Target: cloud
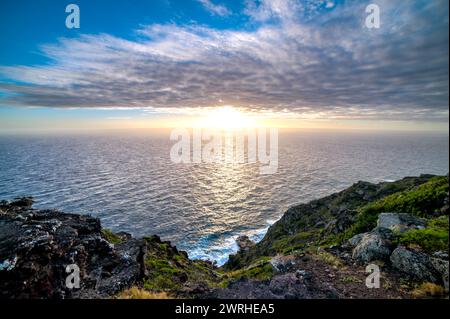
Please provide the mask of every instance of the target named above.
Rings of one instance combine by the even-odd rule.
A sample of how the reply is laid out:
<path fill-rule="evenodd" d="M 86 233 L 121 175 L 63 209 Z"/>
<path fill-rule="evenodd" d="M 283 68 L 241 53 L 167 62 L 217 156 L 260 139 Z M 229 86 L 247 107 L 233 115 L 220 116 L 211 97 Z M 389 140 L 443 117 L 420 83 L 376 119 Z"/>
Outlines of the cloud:
<path fill-rule="evenodd" d="M 207 11 L 214 15 L 222 16 L 227 16 L 231 14 L 231 12 L 229 9 L 222 5 L 212 3 L 211 0 L 198 0 L 196 1 L 200 2 Z"/>
<path fill-rule="evenodd" d="M 294 18 L 299 10 L 301 3 L 297 1 L 293 0 L 246 0 L 246 7 L 244 13 L 252 18 L 257 21 L 265 21 L 273 19 L 290 20 Z"/>
<path fill-rule="evenodd" d="M 303 1 L 295 0 L 245 0 L 245 8 L 244 13 L 251 17 L 253 20 L 265 22 L 270 21 L 278 21 L 284 23 L 304 22 L 313 18 L 322 13 L 324 9 L 329 9 L 334 8 L 336 2 L 328 0 L 301 0 Z"/>
<path fill-rule="evenodd" d="M 369 30 L 364 27 L 365 3 L 342 5 L 335 0 L 333 9 L 327 8 L 328 1 L 314 1 L 296 2 L 296 6 L 290 7 L 292 0 L 276 1 L 247 2 L 245 11 L 254 21 L 259 20 L 258 27 L 250 30 L 222 30 L 196 25 L 151 25 L 139 30 L 140 39 L 131 41 L 108 35 L 84 35 L 75 39 L 62 39 L 58 43 L 42 46 L 42 51 L 52 62 L 44 65 L 0 67 L 0 73 L 10 81 L 0 84 L 0 89 L 8 93 L 3 99 L 2 104 L 22 106 L 116 108 L 123 107 L 162 109 L 209 107 L 219 105 L 233 105 L 257 112 L 286 113 L 295 114 L 300 118 L 320 117 L 327 118 L 418 120 L 448 121 L 448 3 L 444 1 L 422 1 L 395 3 L 391 1 L 378 1 L 382 12 L 381 29 Z"/>

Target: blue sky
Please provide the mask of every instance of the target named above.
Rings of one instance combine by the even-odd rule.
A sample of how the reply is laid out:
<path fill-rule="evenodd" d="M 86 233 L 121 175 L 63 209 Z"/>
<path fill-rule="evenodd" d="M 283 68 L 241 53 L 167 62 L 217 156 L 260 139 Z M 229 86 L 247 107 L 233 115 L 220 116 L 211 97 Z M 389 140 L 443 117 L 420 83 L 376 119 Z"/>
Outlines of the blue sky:
<path fill-rule="evenodd" d="M 45 126 L 88 125 L 120 126 L 120 120 L 145 126 L 145 119 L 156 121 L 162 117 L 188 114 L 207 108 L 231 105 L 249 112 L 286 120 L 299 126 L 306 122 L 355 123 L 360 126 L 370 123 L 378 127 L 419 127 L 446 129 L 448 125 L 448 1 L 440 0 L 393 1 L 295 0 L 197 0 L 107 1 L 3 0 L 0 8 L 0 126 L 8 128 L 37 128 Z M 65 5 L 76 2 L 81 12 L 81 29 L 66 29 Z M 375 2 L 381 9 L 381 28 L 368 30 L 363 23 L 367 15 L 365 7 Z"/>
<path fill-rule="evenodd" d="M 75 38 L 83 34 L 96 34 L 105 33 L 128 39 L 134 39 L 138 36 L 135 31 L 143 25 L 172 23 L 181 24 L 195 23 L 211 25 L 216 28 L 227 29 L 244 27 L 248 19 L 240 15 L 227 15 L 226 18 L 210 13 L 201 3 L 195 0 L 117 0 L 113 1 L 103 0 L 80 0 L 76 1 L 54 0 L 39 0 L 35 1 L 23 0 L 6 0 L 1 2 L 0 21 L 1 32 L 0 37 L 1 43 L 6 44 L 8 49 L 0 51 L 0 60 L 2 65 L 31 64 L 48 62 L 46 58 L 40 54 L 38 49 L 41 44 L 54 43 L 59 37 Z M 64 22 L 66 18 L 65 7 L 72 2 L 79 6 L 82 14 L 82 27 L 78 29 L 67 29 Z M 226 6 L 236 12 L 243 9 L 243 3 L 236 1 L 230 1 Z"/>

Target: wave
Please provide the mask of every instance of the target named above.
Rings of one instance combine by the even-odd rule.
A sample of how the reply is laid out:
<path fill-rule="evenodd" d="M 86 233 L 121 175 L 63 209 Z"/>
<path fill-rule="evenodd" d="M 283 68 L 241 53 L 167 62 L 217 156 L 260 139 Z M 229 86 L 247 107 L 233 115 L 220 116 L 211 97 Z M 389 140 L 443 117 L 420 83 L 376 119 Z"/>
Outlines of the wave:
<path fill-rule="evenodd" d="M 207 260 L 215 262 L 219 266 L 224 265 L 228 260 L 229 256 L 238 252 L 239 248 L 237 244 L 237 238 L 240 236 L 245 235 L 249 237 L 253 242 L 257 243 L 263 239 L 270 226 L 274 224 L 276 220 L 270 219 L 266 220 L 267 225 L 265 227 L 246 231 L 241 233 L 233 233 L 211 234 L 201 238 L 195 248 L 191 249 L 186 249 L 190 258 L 193 259 Z"/>

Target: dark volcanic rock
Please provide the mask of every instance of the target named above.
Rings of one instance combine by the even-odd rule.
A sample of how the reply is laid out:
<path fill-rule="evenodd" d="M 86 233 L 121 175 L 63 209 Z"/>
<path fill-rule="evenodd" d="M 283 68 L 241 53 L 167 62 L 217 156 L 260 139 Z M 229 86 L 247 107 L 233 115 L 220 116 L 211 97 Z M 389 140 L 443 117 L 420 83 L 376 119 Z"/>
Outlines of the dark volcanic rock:
<path fill-rule="evenodd" d="M 373 231 L 373 232 L 363 234 L 356 245 L 357 246 L 353 249 L 352 258 L 356 260 L 360 263 L 367 263 L 371 261 L 378 260 L 388 260 L 392 250 L 391 246 L 391 242 L 382 235 L 377 232 Z M 352 242 L 356 242 L 355 238 L 351 238 Z"/>
<path fill-rule="evenodd" d="M 431 262 L 436 271 L 440 274 L 444 287 L 447 293 L 449 290 L 449 264 L 448 260 L 441 259 L 437 258 L 431 258 Z"/>
<path fill-rule="evenodd" d="M 285 256 L 283 255 L 278 255 L 274 257 L 269 261 L 275 271 L 279 273 L 283 273 L 285 272 L 292 271 L 298 263 L 296 256 L 292 255 Z"/>
<path fill-rule="evenodd" d="M 324 289 L 320 283 L 316 283 L 314 279 L 310 278 L 307 274 L 302 275 L 292 272 L 275 276 L 269 281 L 259 281 L 243 279 L 233 283 L 224 289 L 218 289 L 210 294 L 208 297 L 223 299 L 307 299 L 330 298 L 336 298 L 337 294 L 333 289 L 329 288 Z"/>
<path fill-rule="evenodd" d="M 250 240 L 248 236 L 242 235 L 244 236 L 239 236 L 236 240 L 237 243 L 240 250 L 243 251 L 249 250 L 251 248 L 256 244 L 254 242 Z"/>
<path fill-rule="evenodd" d="M 411 229 L 421 229 L 425 228 L 427 224 L 425 220 L 407 213 L 383 213 L 378 216 L 377 226 L 380 228 L 390 229 L 391 231 L 400 232 L 404 232 Z"/>
<path fill-rule="evenodd" d="M 421 252 L 405 248 L 405 247 L 400 246 L 395 249 L 390 258 L 393 267 L 417 280 L 433 282 L 434 283 L 440 283 L 440 275 L 435 269 L 429 256 Z"/>
<path fill-rule="evenodd" d="M 130 285 L 143 276 L 142 271 L 142 264 L 145 242 L 141 240 L 127 240 L 115 246 L 109 243 L 102 235 L 100 221 L 94 217 L 71 214 L 64 214 L 54 210 L 37 210 L 31 209 L 32 200 L 24 199 L 10 203 L 2 202 L 0 206 L 0 298 L 97 298 L 111 295 Z M 69 289 L 66 285 L 66 279 L 72 272 L 67 273 L 65 268 L 70 265 L 76 265 L 80 271 L 80 288 Z"/>

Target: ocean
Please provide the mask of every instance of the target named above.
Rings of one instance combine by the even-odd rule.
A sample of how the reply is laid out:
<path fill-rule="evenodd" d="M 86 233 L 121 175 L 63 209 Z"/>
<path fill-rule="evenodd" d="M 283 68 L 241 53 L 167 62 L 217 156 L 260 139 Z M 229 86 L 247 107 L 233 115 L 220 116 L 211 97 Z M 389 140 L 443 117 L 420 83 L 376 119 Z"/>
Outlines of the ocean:
<path fill-rule="evenodd" d="M 114 231 L 125 231 L 137 236 L 156 234 L 187 251 L 190 257 L 213 260 L 222 265 L 229 255 L 237 251 L 236 238 L 240 235 L 247 235 L 254 240 L 260 240 L 267 230 L 289 207 L 342 190 L 360 180 L 375 182 L 388 181 L 421 174 L 447 174 L 449 169 L 449 135 L 442 133 L 372 133 L 363 131 L 345 132 L 279 131 L 279 160 L 277 173 L 269 175 L 261 175 L 257 164 L 204 163 L 196 164 L 175 164 L 170 161 L 170 150 L 174 142 L 169 140 L 169 132 L 144 132 L 64 134 L 0 135 L 0 199 L 11 199 L 18 196 L 34 196 L 36 208 L 57 208 L 65 212 L 90 214 L 101 219 L 103 226 Z"/>

